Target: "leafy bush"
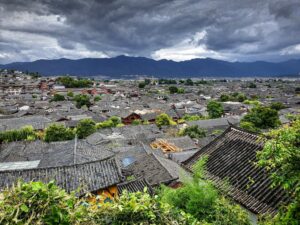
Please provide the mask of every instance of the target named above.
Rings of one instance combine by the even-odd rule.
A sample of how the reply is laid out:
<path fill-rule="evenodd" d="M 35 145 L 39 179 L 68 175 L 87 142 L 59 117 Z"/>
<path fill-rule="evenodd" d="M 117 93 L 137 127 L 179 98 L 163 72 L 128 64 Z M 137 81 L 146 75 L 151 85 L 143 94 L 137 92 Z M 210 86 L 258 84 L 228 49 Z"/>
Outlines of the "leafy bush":
<path fill-rule="evenodd" d="M 95 96 L 94 98 L 94 102 L 97 102 L 101 100 L 101 97 L 99 96 Z"/>
<path fill-rule="evenodd" d="M 74 138 L 75 136 L 74 131 L 70 129 L 63 126 L 65 125 L 59 124 L 51 124 L 50 126 L 45 129 L 45 133 L 44 140 L 47 142 L 61 141 L 70 140 Z"/>
<path fill-rule="evenodd" d="M 270 108 L 278 111 L 282 109 L 286 108 L 284 104 L 280 102 L 273 102 L 272 104 L 271 102 Z"/>
<path fill-rule="evenodd" d="M 258 86 L 254 83 L 252 82 L 250 83 L 249 83 L 248 87 L 251 88 L 256 88 Z"/>
<path fill-rule="evenodd" d="M 56 93 L 55 95 L 54 93 L 53 99 L 52 97 L 51 101 L 56 101 L 54 102 L 60 101 L 64 101 L 65 99 L 66 98 L 62 95 Z"/>
<path fill-rule="evenodd" d="M 243 93 L 236 92 L 234 93 L 227 95 L 229 94 L 222 94 L 220 97 L 220 101 L 224 102 L 229 101 L 233 101 L 242 102 L 246 100 L 247 98 L 245 94 Z"/>
<path fill-rule="evenodd" d="M 93 83 L 91 80 L 85 79 L 81 79 L 75 80 L 74 78 L 67 76 L 63 76 L 65 77 L 59 77 L 57 80 L 58 82 L 68 88 L 82 88 L 91 87 Z"/>
<path fill-rule="evenodd" d="M 85 105 L 85 106 L 89 108 L 92 104 L 91 105 L 90 99 L 88 95 L 84 95 L 78 94 L 80 95 L 76 95 L 74 98 L 74 99 L 76 103 L 76 107 L 79 108 L 80 108 Z"/>
<path fill-rule="evenodd" d="M 197 115 L 193 115 L 185 114 L 183 117 L 184 120 L 187 121 L 195 121 L 200 120 L 205 118 L 202 116 Z"/>
<path fill-rule="evenodd" d="M 176 189 L 172 189 L 167 187 L 163 187 L 160 194 L 162 201 L 167 203 L 178 209 L 190 214 L 200 221 L 202 225 L 203 224 L 211 224 L 234 225 L 250 225 L 247 214 L 241 207 L 230 202 L 230 201 L 219 195 L 218 191 L 214 187 L 210 182 L 203 179 L 203 172 L 206 159 L 202 159 L 195 165 L 193 179 L 186 180 L 181 188 Z"/>
<path fill-rule="evenodd" d="M 199 224 L 193 217 L 183 212 L 178 210 L 174 210 L 171 206 L 165 203 L 160 202 L 157 196 L 152 197 L 147 193 L 135 192 L 137 193 L 130 193 L 124 192 L 118 200 L 114 202 L 102 205 L 99 207 L 94 207 L 93 218 L 96 224 L 139 224 L 156 224 L 160 225 L 169 224 Z"/>
<path fill-rule="evenodd" d="M 158 127 L 173 125 L 176 125 L 176 122 L 173 121 L 172 118 L 170 118 L 167 114 L 163 113 L 159 115 L 156 118 L 155 122 Z"/>
<path fill-rule="evenodd" d="M 74 97 L 74 93 L 72 91 L 68 91 L 67 94 L 67 96 L 71 98 Z"/>
<path fill-rule="evenodd" d="M 248 122 L 252 123 L 255 127 L 263 129 L 278 127 L 276 126 L 280 125 L 279 116 L 277 111 L 268 107 L 259 106 L 254 108 L 246 115 L 244 117 L 241 121 L 242 122 Z"/>
<path fill-rule="evenodd" d="M 114 116 L 110 117 L 108 120 L 98 123 L 97 125 L 96 123 L 96 128 L 99 129 L 107 128 L 116 127 L 122 125 L 122 123 L 120 122 L 122 122 L 120 117 Z"/>
<path fill-rule="evenodd" d="M 246 100 L 242 103 L 250 105 L 259 106 L 262 104 L 260 101 L 256 100 Z"/>
<path fill-rule="evenodd" d="M 5 142 L 11 142 L 25 140 L 35 140 L 37 137 L 35 132 L 32 126 L 26 126 L 18 130 L 13 130 L 0 132 L 0 143 Z"/>
<path fill-rule="evenodd" d="M 201 129 L 198 125 L 192 125 L 194 126 L 187 127 L 180 131 L 179 134 L 181 136 L 185 136 L 187 135 L 192 138 L 201 138 L 206 136 L 206 134 L 205 130 Z"/>
<path fill-rule="evenodd" d="M 141 82 L 141 84 L 140 82 L 138 86 L 140 89 L 145 88 L 146 84 L 145 82 Z"/>
<path fill-rule="evenodd" d="M 73 193 L 72 194 L 68 194 L 63 190 L 59 188 L 52 182 L 45 184 L 38 182 L 32 182 L 26 183 L 19 181 L 17 185 L 3 191 L 2 194 L 2 198 L 0 202 L 0 224 L 8 224 L 12 225 L 25 224 L 74 224 L 80 220 L 84 216 L 81 212 L 82 207 L 80 207 L 79 202 Z"/>
<path fill-rule="evenodd" d="M 179 91 L 178 87 L 174 86 L 170 86 L 169 88 L 170 94 L 173 94 L 178 93 L 178 89 Z"/>
<path fill-rule="evenodd" d="M 294 120 L 291 126 L 285 126 L 279 129 L 271 131 L 267 134 L 269 138 L 265 144 L 262 151 L 258 152 L 257 156 L 259 160 L 258 165 L 263 167 L 270 171 L 273 184 L 282 186 L 291 196 L 291 201 L 289 205 L 283 207 L 275 218 L 273 218 L 269 224 L 279 224 L 284 225 L 295 224 L 299 224 L 300 218 L 300 190 L 299 186 L 300 178 L 300 169 L 299 165 L 300 159 L 300 119 Z"/>
<path fill-rule="evenodd" d="M 240 123 L 240 127 L 250 132 L 252 132 L 256 133 L 260 132 L 260 129 L 256 127 L 255 126 L 252 122 L 249 122 L 245 121 Z"/>
<path fill-rule="evenodd" d="M 77 123 L 76 132 L 77 134 L 80 139 L 84 138 L 92 134 L 96 131 L 96 123 L 91 119 L 84 119 L 80 121 L 79 121 L 78 125 Z"/>
<path fill-rule="evenodd" d="M 142 121 L 138 119 L 133 121 L 132 120 L 132 125 L 141 125 L 142 123 Z"/>
<path fill-rule="evenodd" d="M 208 102 L 207 106 L 207 110 L 210 118 L 217 118 L 221 117 L 224 113 L 223 105 L 220 103 L 216 101 L 212 100 Z"/>

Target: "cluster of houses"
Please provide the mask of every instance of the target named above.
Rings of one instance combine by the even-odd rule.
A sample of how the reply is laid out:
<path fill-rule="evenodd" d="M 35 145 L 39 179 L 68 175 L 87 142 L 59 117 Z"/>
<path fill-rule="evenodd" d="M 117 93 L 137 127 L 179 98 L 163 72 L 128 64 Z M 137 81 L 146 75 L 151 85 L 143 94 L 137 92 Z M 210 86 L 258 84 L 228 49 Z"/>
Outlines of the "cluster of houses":
<path fill-rule="evenodd" d="M 283 124 L 290 122 L 283 115 L 290 113 L 299 113 L 300 97 L 293 91 L 300 81 L 280 81 L 276 80 L 256 81 L 258 88 L 242 87 L 245 82 L 239 81 L 221 82 L 217 81 L 209 85 L 185 86 L 185 94 L 168 94 L 168 85 L 151 85 L 141 89 L 138 85 L 138 81 L 114 81 L 107 82 L 95 81 L 91 88 L 67 88 L 56 82 L 56 78 L 33 78 L 25 74 L 2 71 L 0 83 L 0 132 L 18 129 L 30 124 L 36 130 L 43 130 L 53 123 L 60 123 L 67 127 L 75 127 L 80 120 L 88 118 L 100 123 L 113 116 L 121 117 L 124 126 L 101 129 L 84 139 L 76 139 L 67 141 L 47 143 L 41 140 L 0 143 L 0 190 L 10 186 L 20 179 L 27 181 L 36 180 L 47 182 L 55 180 L 56 184 L 68 191 L 78 191 L 79 197 L 89 192 L 104 196 L 103 201 L 110 201 L 125 190 L 132 191 L 142 191 L 146 186 L 149 193 L 153 195 L 155 188 L 163 184 L 179 189 L 183 180 L 192 173 L 193 165 L 204 155 L 208 155 L 206 175 L 221 189 L 229 186 L 228 195 L 254 215 L 268 213 L 274 215 L 281 204 L 290 200 L 287 194 L 280 188 L 271 188 L 271 182 L 266 171 L 255 166 L 256 152 L 263 148 L 264 143 L 258 141 L 258 136 L 238 128 L 240 120 L 252 106 L 238 102 L 224 102 L 225 117 L 215 119 L 188 121 L 171 129 L 177 130 L 182 127 L 196 125 L 206 130 L 207 134 L 204 138 L 193 139 L 188 136 L 177 137 L 169 127 L 158 128 L 155 124 L 156 117 L 162 113 L 168 114 L 175 122 L 187 115 L 207 116 L 206 103 L 211 99 L 216 99 L 224 92 L 242 92 L 249 96 L 254 95 L 259 96 L 261 102 L 267 104 L 273 101 L 280 101 L 288 107 L 281 112 Z M 66 94 L 71 91 L 75 94 L 86 94 L 92 96 L 101 96 L 101 100 L 92 102 L 92 106 L 78 109 Z M 56 92 L 67 97 L 64 101 L 53 102 L 49 101 Z M 136 120 L 147 121 L 147 124 L 131 125 Z"/>

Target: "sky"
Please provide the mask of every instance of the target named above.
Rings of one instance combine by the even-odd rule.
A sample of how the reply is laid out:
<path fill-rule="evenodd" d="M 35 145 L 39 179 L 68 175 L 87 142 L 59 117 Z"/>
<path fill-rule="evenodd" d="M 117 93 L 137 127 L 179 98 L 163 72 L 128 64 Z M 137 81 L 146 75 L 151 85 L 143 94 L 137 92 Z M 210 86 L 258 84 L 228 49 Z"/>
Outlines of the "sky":
<path fill-rule="evenodd" d="M 281 61 L 300 58 L 300 0 L 71 0 L 0 0 L 0 64 L 24 61 L 32 61 L 40 59 L 48 59 L 67 58 L 74 59 L 90 57 L 96 58 L 105 57 L 113 57 L 121 55 L 150 57 L 157 60 L 164 59 L 179 61 L 207 57 L 231 61 Z"/>

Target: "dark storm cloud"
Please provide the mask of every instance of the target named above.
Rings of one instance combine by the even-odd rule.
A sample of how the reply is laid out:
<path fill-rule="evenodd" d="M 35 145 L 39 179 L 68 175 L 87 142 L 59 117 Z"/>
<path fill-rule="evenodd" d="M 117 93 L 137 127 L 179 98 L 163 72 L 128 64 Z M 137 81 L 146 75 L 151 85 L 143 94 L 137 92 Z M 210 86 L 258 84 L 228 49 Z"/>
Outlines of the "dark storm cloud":
<path fill-rule="evenodd" d="M 149 56 L 161 49 L 174 48 L 185 40 L 189 40 L 194 43 L 194 37 L 197 33 L 205 32 L 205 37 L 197 41 L 196 45 L 202 46 L 209 52 L 214 52 L 230 60 L 238 59 L 247 60 L 263 59 L 267 60 L 286 59 L 285 50 L 287 49 L 291 57 L 297 57 L 300 53 L 297 47 L 300 43 L 300 0 L 245 0 L 241 1 L 231 0 L 188 0 L 184 1 L 144 0 L 75 0 L 71 1 L 49 0 L 26 1 L 22 0 L 1 0 L 0 7 L 0 13 L 4 15 L 0 19 L 0 62 L 13 61 L 17 50 L 20 59 L 33 59 L 41 57 L 64 57 L 97 56 L 98 52 L 107 56 L 113 56 L 123 54 Z M 36 42 L 30 42 L 34 38 Z"/>

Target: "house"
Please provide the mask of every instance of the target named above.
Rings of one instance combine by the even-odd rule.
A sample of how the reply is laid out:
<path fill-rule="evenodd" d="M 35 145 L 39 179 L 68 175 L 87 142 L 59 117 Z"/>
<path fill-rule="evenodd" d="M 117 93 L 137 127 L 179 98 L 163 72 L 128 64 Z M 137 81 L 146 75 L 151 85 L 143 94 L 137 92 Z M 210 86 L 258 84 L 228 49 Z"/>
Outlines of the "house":
<path fill-rule="evenodd" d="M 121 183 L 124 179 L 118 166 L 114 158 L 108 158 L 110 159 L 101 160 L 66 166 L 39 168 L 29 169 L 0 171 L 0 191 L 15 184 L 20 179 L 26 182 L 33 181 L 41 181 L 47 183 L 51 181 L 55 181 L 58 186 L 64 189 L 68 192 L 74 191 L 78 191 L 78 195 L 80 196 L 88 192 L 97 192 L 100 190 L 107 189 L 116 186 L 116 184 Z"/>
<path fill-rule="evenodd" d="M 281 205 L 288 202 L 289 198 L 286 192 L 280 187 L 271 187 L 272 182 L 269 176 L 270 174 L 263 168 L 255 166 L 257 152 L 263 149 L 264 143 L 259 136 L 245 131 L 239 128 L 231 126 L 225 130 L 223 134 L 201 149 L 183 163 L 183 165 L 187 170 L 192 172 L 193 166 L 204 156 L 208 156 L 205 171 L 205 175 L 208 179 L 212 180 L 217 187 L 221 189 L 227 189 L 226 193 L 236 201 L 255 215 L 269 213 L 267 214 L 275 215 Z"/>
<path fill-rule="evenodd" d="M 204 129 L 210 133 L 216 130 L 224 130 L 228 127 L 229 123 L 235 125 L 239 124 L 241 117 L 237 116 L 233 116 L 229 117 L 226 117 L 213 119 L 203 120 L 192 121 L 188 121 L 185 123 L 189 126 L 197 125 L 201 128 Z"/>
<path fill-rule="evenodd" d="M 4 131 L 13 130 L 19 129 L 25 126 L 31 126 L 36 130 L 43 130 L 46 126 L 48 124 L 52 122 L 51 120 L 43 116 L 36 115 L 38 116 L 27 116 L 18 118 L 4 119 L 0 119 L 0 131 Z"/>
<path fill-rule="evenodd" d="M 131 124 L 132 124 L 133 121 L 137 120 L 141 120 L 141 116 L 133 112 L 124 114 L 121 115 L 122 123 L 126 125 Z"/>

